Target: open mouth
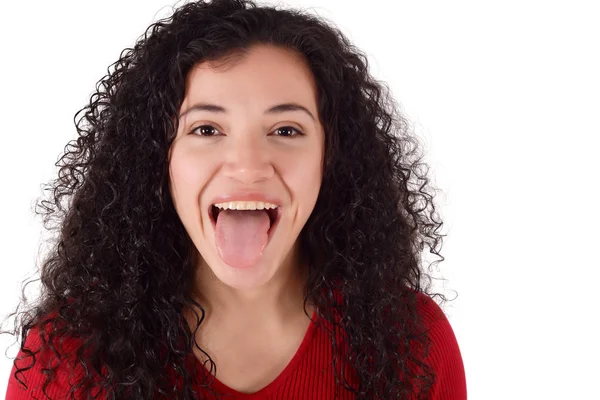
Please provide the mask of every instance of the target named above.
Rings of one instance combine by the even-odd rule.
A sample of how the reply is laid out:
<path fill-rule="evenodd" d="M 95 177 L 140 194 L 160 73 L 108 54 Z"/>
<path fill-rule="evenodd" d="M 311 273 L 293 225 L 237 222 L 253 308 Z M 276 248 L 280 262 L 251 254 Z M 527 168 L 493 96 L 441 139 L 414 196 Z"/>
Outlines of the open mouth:
<path fill-rule="evenodd" d="M 264 209 L 267 213 L 269 217 L 270 223 L 270 227 L 268 233 L 269 239 L 276 226 L 277 226 L 281 216 L 281 206 L 273 209 Z M 216 229 L 216 222 L 218 218 L 219 213 L 223 210 L 211 204 L 209 213 L 208 213 L 212 223 L 214 229 Z"/>

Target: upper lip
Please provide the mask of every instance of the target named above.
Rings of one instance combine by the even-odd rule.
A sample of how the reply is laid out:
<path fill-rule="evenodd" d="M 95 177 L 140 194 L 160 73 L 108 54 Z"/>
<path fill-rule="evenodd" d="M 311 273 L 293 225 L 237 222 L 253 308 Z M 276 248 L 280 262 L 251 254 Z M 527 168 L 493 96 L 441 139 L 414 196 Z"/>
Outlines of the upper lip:
<path fill-rule="evenodd" d="M 257 201 L 270 203 L 280 207 L 282 203 L 280 199 L 276 197 L 269 195 L 265 193 L 257 192 L 234 192 L 236 193 L 231 193 L 219 195 L 212 199 L 210 205 L 212 206 L 219 203 L 237 201 Z"/>

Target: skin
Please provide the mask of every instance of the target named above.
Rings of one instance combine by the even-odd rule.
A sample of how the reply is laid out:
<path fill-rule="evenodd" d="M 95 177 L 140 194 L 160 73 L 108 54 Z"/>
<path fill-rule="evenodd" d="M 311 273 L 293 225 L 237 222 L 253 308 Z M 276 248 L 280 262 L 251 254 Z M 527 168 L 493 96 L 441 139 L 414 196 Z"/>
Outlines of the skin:
<path fill-rule="evenodd" d="M 304 314 L 302 288 L 305 282 L 307 269 L 302 257 L 298 236 L 314 208 L 322 180 L 324 149 L 324 133 L 318 114 L 316 87 L 311 71 L 301 56 L 289 50 L 267 45 L 256 45 L 240 57 L 215 63 L 204 62 L 195 66 L 187 76 L 185 97 L 180 109 L 181 118 L 176 137 L 170 150 L 170 189 L 177 213 L 200 255 L 196 274 L 194 295 L 205 308 L 206 316 L 196 339 L 218 364 L 220 380 L 241 391 L 257 390 L 272 381 L 296 352 L 310 321 Z M 273 195 L 281 200 L 282 214 L 279 224 L 257 263 L 250 268 L 236 269 L 224 263 L 217 252 L 214 229 L 207 213 L 214 196 L 237 191 L 257 191 Z M 313 117 L 302 111 L 287 111 L 280 113 L 264 113 L 270 107 L 284 103 L 294 103 L 305 107 Z M 209 103 L 224 107 L 226 112 L 205 111 L 186 111 L 196 103 Z M 188 310 L 183 310 L 189 321 L 194 321 Z M 263 360 L 264 369 L 256 364 L 256 359 Z M 307 311 L 312 314 L 313 306 L 307 304 Z"/>

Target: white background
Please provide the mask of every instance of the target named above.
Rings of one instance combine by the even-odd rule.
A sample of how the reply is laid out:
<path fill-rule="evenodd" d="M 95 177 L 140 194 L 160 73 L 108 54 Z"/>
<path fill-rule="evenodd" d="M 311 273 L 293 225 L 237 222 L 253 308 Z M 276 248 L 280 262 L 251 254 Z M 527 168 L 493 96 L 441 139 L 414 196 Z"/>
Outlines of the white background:
<path fill-rule="evenodd" d="M 459 297 L 444 307 L 462 350 L 470 399 L 600 399 L 598 382 L 600 350 L 596 291 L 599 287 L 598 172 L 600 89 L 600 14 L 592 1 L 533 1 L 473 2 L 288 0 L 285 5 L 309 7 L 337 24 L 370 57 L 372 74 L 388 84 L 427 147 L 426 160 L 431 166 L 434 182 L 445 194 L 435 197 L 445 222 L 444 262 L 440 263 L 438 275 L 447 279 L 445 292 L 453 299 L 455 290 Z M 33 217 L 32 201 L 41 194 L 41 185 L 55 176 L 55 160 L 75 133 L 73 114 L 87 104 L 96 84 L 124 48 L 131 47 L 149 24 L 172 13 L 167 0 L 124 1 L 120 0 L 50 2 L 38 0 L 3 2 L 0 8 L 0 58 L 0 111 L 2 147 L 0 162 L 2 227 L 0 245 L 2 276 L 0 283 L 0 317 L 4 317 L 17 306 L 23 280 L 35 278 L 42 232 L 41 219 Z M 4 392 L 17 345 L 13 345 L 0 358 L 0 397 Z M 0 335 L 0 346 L 4 351 L 15 341 L 8 335 Z M 34 297 L 40 281 L 29 285 L 27 292 Z"/>

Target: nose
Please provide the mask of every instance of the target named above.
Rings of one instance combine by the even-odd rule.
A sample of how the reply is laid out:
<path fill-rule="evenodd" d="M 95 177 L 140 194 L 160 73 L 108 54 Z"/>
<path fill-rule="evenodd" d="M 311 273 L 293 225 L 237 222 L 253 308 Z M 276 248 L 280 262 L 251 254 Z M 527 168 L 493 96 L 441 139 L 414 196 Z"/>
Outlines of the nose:
<path fill-rule="evenodd" d="M 250 185 L 263 180 L 269 179 L 274 173 L 274 169 L 271 162 L 271 155 L 267 147 L 268 143 L 263 138 L 251 135 L 238 135 L 242 137 L 234 137 L 233 135 L 228 138 L 228 144 L 225 156 L 225 162 L 223 166 L 223 172 L 225 176 L 237 180 L 241 183 Z"/>

